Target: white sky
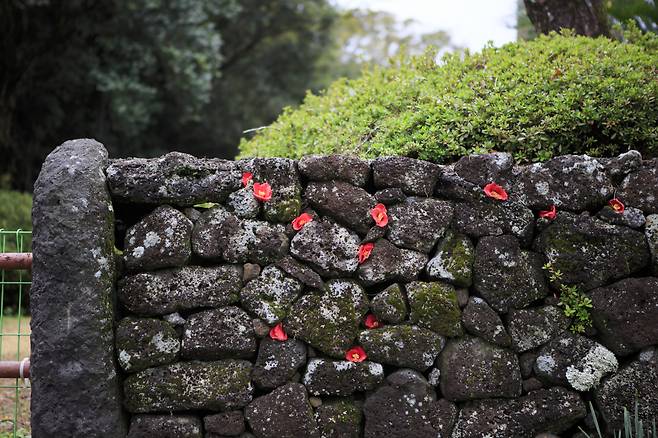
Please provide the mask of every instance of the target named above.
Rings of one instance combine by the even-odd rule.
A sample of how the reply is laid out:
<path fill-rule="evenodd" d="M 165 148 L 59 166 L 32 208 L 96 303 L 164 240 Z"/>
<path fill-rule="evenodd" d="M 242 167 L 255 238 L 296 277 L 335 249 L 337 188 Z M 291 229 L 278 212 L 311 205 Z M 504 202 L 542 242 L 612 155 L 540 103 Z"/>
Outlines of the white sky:
<path fill-rule="evenodd" d="M 412 18 L 418 21 L 419 31 L 428 32 L 439 30 L 444 30 L 448 32 L 453 43 L 476 51 L 480 49 L 491 39 L 496 47 L 516 39 L 516 0 L 332 0 L 336 4 L 345 8 L 365 8 L 388 11 L 402 19 Z"/>

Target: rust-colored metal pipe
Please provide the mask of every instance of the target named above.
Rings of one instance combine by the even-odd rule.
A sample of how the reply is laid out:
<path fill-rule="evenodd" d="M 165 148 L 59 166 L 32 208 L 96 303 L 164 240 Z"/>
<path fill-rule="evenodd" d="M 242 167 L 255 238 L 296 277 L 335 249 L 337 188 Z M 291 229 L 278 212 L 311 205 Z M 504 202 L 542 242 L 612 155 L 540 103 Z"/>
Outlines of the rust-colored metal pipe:
<path fill-rule="evenodd" d="M 32 265 L 32 253 L 0 253 L 0 269 L 4 270 L 31 269 Z"/>
<path fill-rule="evenodd" d="M 0 361 L 0 378 L 30 378 L 30 362 L 28 358 L 26 358 L 21 361 Z"/>

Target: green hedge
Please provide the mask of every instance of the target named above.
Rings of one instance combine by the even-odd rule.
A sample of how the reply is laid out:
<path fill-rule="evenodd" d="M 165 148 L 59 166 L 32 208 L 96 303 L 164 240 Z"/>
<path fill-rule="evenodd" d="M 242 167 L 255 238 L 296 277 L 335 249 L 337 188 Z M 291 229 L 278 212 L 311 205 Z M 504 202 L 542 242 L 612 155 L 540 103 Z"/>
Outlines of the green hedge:
<path fill-rule="evenodd" d="M 28 230 L 32 230 L 31 219 L 32 196 L 30 194 L 7 190 L 0 190 L 0 229 L 11 230 L 18 230 L 16 229 Z"/>
<path fill-rule="evenodd" d="M 277 121 L 240 144 L 240 156 L 283 156 L 296 158 L 313 153 L 354 153 L 364 157 L 387 155 L 405 155 L 438 162 L 449 161 L 469 153 L 480 153 L 493 150 L 512 152 L 519 161 L 545 160 L 553 156 L 569 153 L 585 153 L 595 156 L 616 154 L 634 147 L 647 156 L 658 156 L 658 35 L 633 33 L 626 42 L 554 34 L 526 42 L 511 43 L 499 48 L 487 47 L 481 53 L 445 56 L 437 67 L 434 52 L 418 57 L 396 59 L 391 67 L 370 69 L 354 80 L 338 80 L 320 95 L 308 94 L 299 109 L 287 108 Z"/>

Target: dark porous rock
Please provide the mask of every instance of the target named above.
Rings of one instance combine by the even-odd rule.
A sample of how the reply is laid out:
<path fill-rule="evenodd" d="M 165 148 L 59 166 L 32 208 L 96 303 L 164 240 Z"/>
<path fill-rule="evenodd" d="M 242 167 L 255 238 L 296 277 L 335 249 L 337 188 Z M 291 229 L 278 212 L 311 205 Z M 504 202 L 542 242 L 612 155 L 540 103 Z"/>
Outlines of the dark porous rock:
<path fill-rule="evenodd" d="M 510 189 L 506 181 L 510 176 L 514 162 L 512 155 L 504 152 L 494 152 L 494 153 L 466 156 L 459 159 L 454 165 L 455 173 L 465 180 L 478 185 L 483 186 L 491 182 L 495 182 L 508 189 Z"/>
<path fill-rule="evenodd" d="M 467 332 L 472 334 L 492 343 L 505 347 L 509 347 L 511 343 L 510 337 L 504 327 L 499 315 L 482 299 L 478 297 L 471 297 L 462 314 L 462 322 Z"/>
<path fill-rule="evenodd" d="M 448 199 L 466 201 L 470 202 L 484 200 L 485 196 L 481 187 L 477 184 L 467 181 L 456 173 L 453 165 L 449 165 L 441 167 L 435 189 L 435 196 Z"/>
<path fill-rule="evenodd" d="M 343 279 L 331 279 L 326 284 L 325 291 L 329 299 L 341 301 L 347 298 L 352 301 L 352 304 L 355 310 L 360 317 L 364 316 L 368 311 L 370 306 L 368 297 L 363 287 L 357 282 L 353 280 Z"/>
<path fill-rule="evenodd" d="M 592 301 L 591 313 L 594 326 L 597 330 L 600 342 L 616 354 L 624 356 L 635 352 L 647 346 L 658 344 L 658 278 L 652 277 L 628 278 L 607 286 L 593 290 L 589 295 Z"/>
<path fill-rule="evenodd" d="M 261 272 L 261 268 L 260 265 L 251 263 L 245 263 L 243 266 L 243 283 L 245 284 L 254 279 L 258 278 Z"/>
<path fill-rule="evenodd" d="M 244 287 L 240 293 L 241 303 L 246 310 L 270 324 L 275 324 L 281 321 L 285 318 L 292 303 L 299 295 L 302 291 L 302 285 L 299 281 L 284 274 L 284 272 L 276 266 L 270 265 L 263 270 L 258 278 L 250 282 Z"/>
<path fill-rule="evenodd" d="M 637 402 L 639 420 L 643 421 L 645 426 L 658 419 L 658 376 L 658 364 L 654 362 L 647 362 L 640 360 L 631 362 L 614 375 L 604 380 L 603 384 L 595 391 L 595 403 L 609 429 L 621 430 L 623 426 L 624 407 L 628 409 L 631 416 L 634 415 L 634 407 Z"/>
<path fill-rule="evenodd" d="M 254 434 L 259 438 L 298 438 L 302 437 L 319 438 L 320 435 L 308 397 L 307 393 L 303 385 L 298 383 L 290 383 L 276 389 L 268 394 L 254 399 L 245 410 L 245 416 Z"/>
<path fill-rule="evenodd" d="M 256 339 L 251 318 L 240 307 L 230 306 L 200 312 L 193 314 L 187 319 L 184 329 L 184 335 L 182 339 L 181 353 L 184 358 L 189 359 L 210 360 L 230 358 L 250 358 L 256 353 Z"/>
<path fill-rule="evenodd" d="M 435 390 L 420 373 L 410 370 L 399 370 L 387 377 L 387 384 L 381 387 L 367 397 L 364 405 L 365 427 L 364 438 L 371 438 L 387 437 L 392 438 L 424 438 L 449 437 L 457 414 L 457 409 L 455 405 L 445 400 L 437 400 Z"/>
<path fill-rule="evenodd" d="M 627 152 L 623 153 L 616 157 L 607 159 L 597 159 L 604 164 L 605 168 L 609 175 L 616 179 L 624 176 L 640 168 L 642 164 L 642 156 L 640 152 L 636 150 L 630 150 Z"/>
<path fill-rule="evenodd" d="M 330 292 L 326 292 L 321 295 L 315 294 L 304 295 L 294 303 L 285 322 L 284 326 L 290 335 L 302 340 L 326 354 L 330 356 L 340 358 L 344 357 L 345 351 L 352 345 L 352 341 L 357 337 L 359 324 L 361 317 L 361 312 L 356 308 L 354 296 L 346 293 L 341 296 Z"/>
<path fill-rule="evenodd" d="M 137 372 L 152 366 L 162 365 L 173 362 L 178 358 L 180 347 L 180 341 L 174 326 L 165 321 L 156 319 L 126 317 L 118 322 L 116 330 L 116 348 L 119 364 L 125 372 Z"/>
<path fill-rule="evenodd" d="M 627 207 L 635 207 L 640 209 L 646 214 L 653 214 L 658 213 L 658 194 L 656 188 L 658 185 L 658 159 L 643 161 L 642 165 L 638 170 L 631 173 L 625 177 L 620 186 L 617 195 Z"/>
<path fill-rule="evenodd" d="M 378 362 L 399 367 L 411 368 L 423 372 L 431 367 L 445 343 L 445 339 L 439 335 L 429 330 L 415 326 L 398 325 L 362 331 L 359 336 L 359 342 L 367 353 L 369 359 Z"/>
<path fill-rule="evenodd" d="M 457 422 L 453 430 L 452 438 L 479 438 L 487 436 L 501 438 L 533 437 L 540 433 L 552 433 L 559 434 L 573 427 L 578 421 L 586 416 L 587 412 L 585 405 L 578 393 L 559 387 L 547 389 L 539 389 L 517 399 L 509 400 L 494 399 L 477 401 L 466 405 L 461 409 Z"/>
<path fill-rule="evenodd" d="M 396 324 L 404 321 L 408 313 L 408 310 L 404 294 L 399 284 L 392 284 L 373 297 L 371 304 L 372 312 L 380 322 Z"/>
<path fill-rule="evenodd" d="M 649 247 L 651 255 L 651 271 L 654 276 L 658 276 L 658 214 L 649 215 L 646 219 L 645 232 L 645 237 Z"/>
<path fill-rule="evenodd" d="M 516 179 L 510 194 L 511 199 L 536 210 L 544 210 L 554 204 L 561 210 L 583 211 L 601 208 L 613 196 L 614 188 L 611 181 L 602 164 L 595 159 L 585 155 L 564 155 L 550 160 L 544 163 L 538 163 L 523 167 Z"/>
<path fill-rule="evenodd" d="M 537 357 L 538 353 L 534 352 L 526 352 L 519 355 L 519 363 L 521 371 L 522 377 L 525 379 L 527 379 L 532 375 L 533 371 L 534 364 Z"/>
<path fill-rule="evenodd" d="M 201 215 L 201 212 L 196 208 L 191 207 L 183 208 L 183 212 L 188 219 L 189 219 L 194 223 L 198 220 Z"/>
<path fill-rule="evenodd" d="M 388 210 L 389 221 L 387 234 L 387 238 L 394 244 L 400 247 L 427 253 L 433 248 L 437 241 L 442 236 L 452 220 L 453 214 L 453 207 L 450 202 L 427 198 L 410 197 L 406 199 L 404 203 L 393 206 Z"/>
<path fill-rule="evenodd" d="M 193 224 L 183 213 L 169 206 L 160 206 L 133 226 L 129 228 L 125 236 L 124 257 L 126 268 L 131 271 L 144 270 L 152 270 L 170 267 L 177 267 L 187 264 L 191 256 L 191 235 Z"/>
<path fill-rule="evenodd" d="M 261 341 L 255 366 L 252 375 L 252 379 L 254 383 L 259 389 L 268 390 L 281 386 L 292 379 L 295 374 L 306 362 L 306 348 L 303 342 L 293 339 L 289 339 L 285 341 L 278 341 L 266 338 Z"/>
<path fill-rule="evenodd" d="M 252 386 L 250 380 L 252 365 L 249 361 L 228 359 L 214 362 L 178 362 L 174 364 L 152 368 L 130 375 L 124 381 L 124 406 L 130 413 L 143 413 L 167 411 L 202 410 L 212 410 L 221 411 L 242 408 L 252 400 Z"/>
<path fill-rule="evenodd" d="M 617 371 L 618 363 L 613 353 L 598 343 L 586 337 L 565 331 L 541 349 L 535 362 L 534 369 L 535 373 L 539 379 L 548 384 L 569 387 L 581 392 L 587 392 L 597 387 L 604 376 Z"/>
<path fill-rule="evenodd" d="M 570 323 L 570 319 L 565 316 L 563 311 L 559 307 L 551 305 L 546 306 L 519 310 L 510 310 L 508 317 L 508 331 L 511 336 L 513 349 L 518 352 L 524 352 L 542 345 L 550 341 L 554 337 L 567 329 Z"/>
<path fill-rule="evenodd" d="M 562 272 L 562 281 L 566 284 L 574 284 L 588 290 L 630 275 L 649 265 L 650 257 L 648 246 L 642 233 L 623 226 L 612 225 L 595 218 L 583 215 L 578 216 L 562 211 L 555 220 L 539 234 L 534 243 L 535 249 L 543 253 L 553 268 Z"/>
<path fill-rule="evenodd" d="M 345 398 L 346 399 L 337 399 L 327 402 L 316 408 L 315 417 L 323 438 L 361 438 L 361 425 L 363 416 L 361 406 L 357 405 L 353 400 Z"/>
<path fill-rule="evenodd" d="M 231 411 L 205 416 L 203 420 L 206 434 L 213 434 L 221 436 L 239 436 L 246 431 L 244 413 L 240 410 Z"/>
<path fill-rule="evenodd" d="M 426 271 L 430 279 L 446 281 L 458 287 L 469 287 L 472 283 L 472 270 L 474 258 L 474 247 L 472 242 L 467 236 L 448 231 L 444 237 L 440 240 L 434 255 L 426 265 Z"/>
<path fill-rule="evenodd" d="M 460 307 L 460 308 L 464 308 L 467 304 L 469 299 L 469 290 L 466 288 L 456 288 L 456 294 L 458 303 Z"/>
<path fill-rule="evenodd" d="M 467 336 L 450 340 L 440 355 L 438 361 L 441 374 L 441 391 L 445 398 L 455 401 L 459 401 L 495 397 L 518 397 L 521 393 L 521 384 L 522 380 L 517 356 L 509 350 L 491 344 L 479 338 Z"/>
<path fill-rule="evenodd" d="M 262 221 L 247 219 L 241 219 L 221 206 L 216 206 L 204 212 L 199 220 L 195 224 L 192 236 L 192 246 L 195 255 L 207 260 L 218 260 L 222 259 L 232 263 L 241 263 L 250 262 L 260 264 L 272 263 L 281 258 L 288 252 L 288 239 L 283 225 L 277 225 Z"/>
<path fill-rule="evenodd" d="M 542 382 L 538 379 L 533 377 L 523 380 L 522 385 L 522 391 L 525 395 L 526 394 L 532 391 L 538 390 L 544 387 L 543 386 Z"/>
<path fill-rule="evenodd" d="M 538 299 L 545 297 L 548 293 L 548 288 L 546 284 L 542 268 L 543 264 L 542 258 L 539 254 L 521 249 L 518 240 L 512 236 L 505 235 L 498 237 L 482 237 L 476 246 L 474 268 L 474 286 L 481 296 L 498 312 L 506 312 L 511 308 L 523 308 Z"/>
<path fill-rule="evenodd" d="M 141 414 L 132 416 L 128 433 L 127 438 L 203 438 L 203 431 L 201 419 L 198 417 L 190 415 L 165 415 Z"/>
<path fill-rule="evenodd" d="M 360 240 L 358 235 L 339 225 L 325 220 L 318 220 L 306 224 L 293 238 L 290 245 L 290 253 L 296 258 L 308 264 L 322 275 L 333 277 L 348 275 L 356 271 L 358 264 L 358 251 Z"/>
<path fill-rule="evenodd" d="M 368 231 L 365 236 L 362 240 L 362 243 L 374 242 L 380 239 L 385 237 L 386 233 L 386 228 L 377 226 L 372 226 Z"/>
<path fill-rule="evenodd" d="M 401 188 L 407 195 L 432 196 L 441 166 L 426 161 L 405 157 L 382 157 L 374 160 L 372 165 L 373 171 L 374 184 L 377 189 L 391 188 L 392 187 Z"/>
<path fill-rule="evenodd" d="M 615 225 L 621 225 L 637 229 L 645 225 L 645 216 L 641 210 L 633 207 L 626 207 L 622 213 L 616 212 L 611 206 L 606 206 L 598 212 L 597 217 L 606 222 Z"/>
<path fill-rule="evenodd" d="M 253 189 L 250 185 L 230 194 L 226 203 L 228 207 L 237 217 L 245 219 L 253 219 L 257 217 L 260 211 L 260 204 L 253 194 Z"/>
<path fill-rule="evenodd" d="M 367 286 L 387 282 L 393 280 L 412 281 L 418 278 L 418 276 L 427 262 L 427 255 L 416 251 L 398 248 L 386 239 L 379 239 L 373 243 L 375 244 L 368 259 L 358 267 L 358 278 Z"/>
<path fill-rule="evenodd" d="M 301 158 L 298 163 L 300 173 L 310 181 L 333 181 L 335 180 L 347 182 L 355 186 L 361 187 L 365 187 L 369 181 L 370 173 L 370 166 L 367 161 L 355 156 L 345 155 L 308 155 Z"/>
<path fill-rule="evenodd" d="M 122 202 L 144 204 L 170 204 L 180 206 L 188 206 L 205 202 L 223 203 L 230 193 L 240 188 L 241 173 L 235 162 L 221 159 L 212 159 L 196 158 L 190 155 L 178 152 L 171 152 L 159 158 L 151 159 L 137 158 L 114 160 L 106 170 L 108 184 L 113 197 Z"/>
<path fill-rule="evenodd" d="M 445 336 L 460 336 L 463 332 L 460 321 L 461 319 L 461 312 L 458 305 L 454 287 L 445 283 L 439 282 L 424 282 L 416 281 L 406 285 L 407 294 L 410 310 L 410 321 L 418 326 L 427 328 L 440 335 Z"/>
<path fill-rule="evenodd" d="M 310 206 L 322 214 L 331 217 L 340 223 L 361 234 L 367 233 L 374 221 L 370 213 L 376 202 L 375 198 L 362 188 L 340 181 L 309 183 L 304 192 L 304 198 Z"/>
<path fill-rule="evenodd" d="M 529 243 L 532 237 L 535 219 L 531 210 L 517 203 L 496 201 L 488 199 L 482 199 L 469 202 L 455 204 L 454 226 L 457 232 L 476 238 L 487 236 L 499 236 L 505 234 L 510 234 L 520 239 L 524 244 Z"/>
<path fill-rule="evenodd" d="M 301 208 L 301 185 L 295 161 L 287 158 L 255 158 L 238 163 L 244 170 L 252 172 L 254 182 L 263 183 L 268 182 L 272 189 L 272 196 L 270 200 L 263 203 L 263 212 L 265 220 L 273 222 L 289 222 L 299 215 Z"/>
<path fill-rule="evenodd" d="M 118 283 L 118 298 L 129 311 L 144 315 L 156 315 L 172 313 L 202 307 L 216 307 L 223 306 L 237 302 L 242 284 L 242 270 L 239 266 L 227 265 L 210 267 L 189 266 L 175 269 L 160 270 L 156 272 L 141 273 L 123 278 Z"/>
<path fill-rule="evenodd" d="M 403 191 L 399 188 L 388 188 L 381 190 L 377 191 L 374 196 L 378 202 L 387 205 L 391 205 L 403 202 L 407 198 Z"/>
<path fill-rule="evenodd" d="M 280 269 L 288 275 L 294 278 L 306 286 L 316 289 L 322 289 L 324 285 L 323 281 L 319 274 L 318 274 L 309 267 L 301 263 L 289 255 L 276 262 L 276 267 Z"/>
<path fill-rule="evenodd" d="M 252 324 L 256 337 L 259 339 L 266 338 L 264 337 L 268 336 L 271 329 L 269 325 L 264 321 L 258 318 L 252 319 Z"/>
<path fill-rule="evenodd" d="M 303 383 L 310 394 L 316 395 L 343 396 L 349 396 L 355 392 L 372 390 L 384 380 L 384 371 L 382 365 L 378 363 L 367 361 L 357 363 L 343 360 L 341 361 L 336 361 L 321 359 L 311 359 L 308 363 L 303 379 Z"/>

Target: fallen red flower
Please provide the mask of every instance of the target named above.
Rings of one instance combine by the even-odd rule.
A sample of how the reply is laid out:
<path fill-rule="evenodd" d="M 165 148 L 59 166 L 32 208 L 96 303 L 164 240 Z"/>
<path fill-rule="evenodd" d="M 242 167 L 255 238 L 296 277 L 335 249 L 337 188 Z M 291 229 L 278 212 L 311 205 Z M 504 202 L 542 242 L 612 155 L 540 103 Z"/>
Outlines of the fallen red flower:
<path fill-rule="evenodd" d="M 366 353 L 362 347 L 358 346 L 357 346 L 347 350 L 346 355 L 346 359 L 351 362 L 362 362 L 367 359 L 367 357 Z"/>
<path fill-rule="evenodd" d="M 371 211 L 371 215 L 375 222 L 377 226 L 381 227 L 385 227 L 388 222 L 387 210 L 385 205 L 379 202 Z"/>
<path fill-rule="evenodd" d="M 374 243 L 367 243 L 360 245 L 358 252 L 358 260 L 359 264 L 361 264 L 365 262 L 369 257 L 374 247 Z"/>
<path fill-rule="evenodd" d="M 549 210 L 543 210 L 539 212 L 539 217 L 551 220 L 555 219 L 557 213 L 555 204 L 550 206 Z"/>
<path fill-rule="evenodd" d="M 381 326 L 381 324 L 374 314 L 368 314 L 365 319 L 364 324 L 368 329 L 373 329 L 377 328 Z"/>
<path fill-rule="evenodd" d="M 284 341 L 288 339 L 288 335 L 286 333 L 283 328 L 282 323 L 278 323 L 277 325 L 272 328 L 271 329 L 269 333 L 270 338 L 274 340 L 280 341 Z"/>
<path fill-rule="evenodd" d="M 617 198 L 613 198 L 608 203 L 610 206 L 615 212 L 620 214 L 624 212 L 625 208 L 625 205 Z"/>
<path fill-rule="evenodd" d="M 491 198 L 498 200 L 505 201 L 508 199 L 508 195 L 504 188 L 493 182 L 488 184 L 484 187 L 484 191 L 485 195 Z"/>
<path fill-rule="evenodd" d="M 268 182 L 264 183 L 254 183 L 253 188 L 253 193 L 255 198 L 261 201 L 269 201 L 272 196 L 272 190 Z"/>
<path fill-rule="evenodd" d="M 299 231 L 304 225 L 313 220 L 313 218 L 310 214 L 306 213 L 302 213 L 301 215 L 296 218 L 292 221 L 292 226 L 295 231 Z"/>
<path fill-rule="evenodd" d="M 242 175 L 242 180 L 241 178 L 242 184 L 245 188 L 246 187 L 253 177 L 253 174 L 250 172 L 244 172 Z"/>

